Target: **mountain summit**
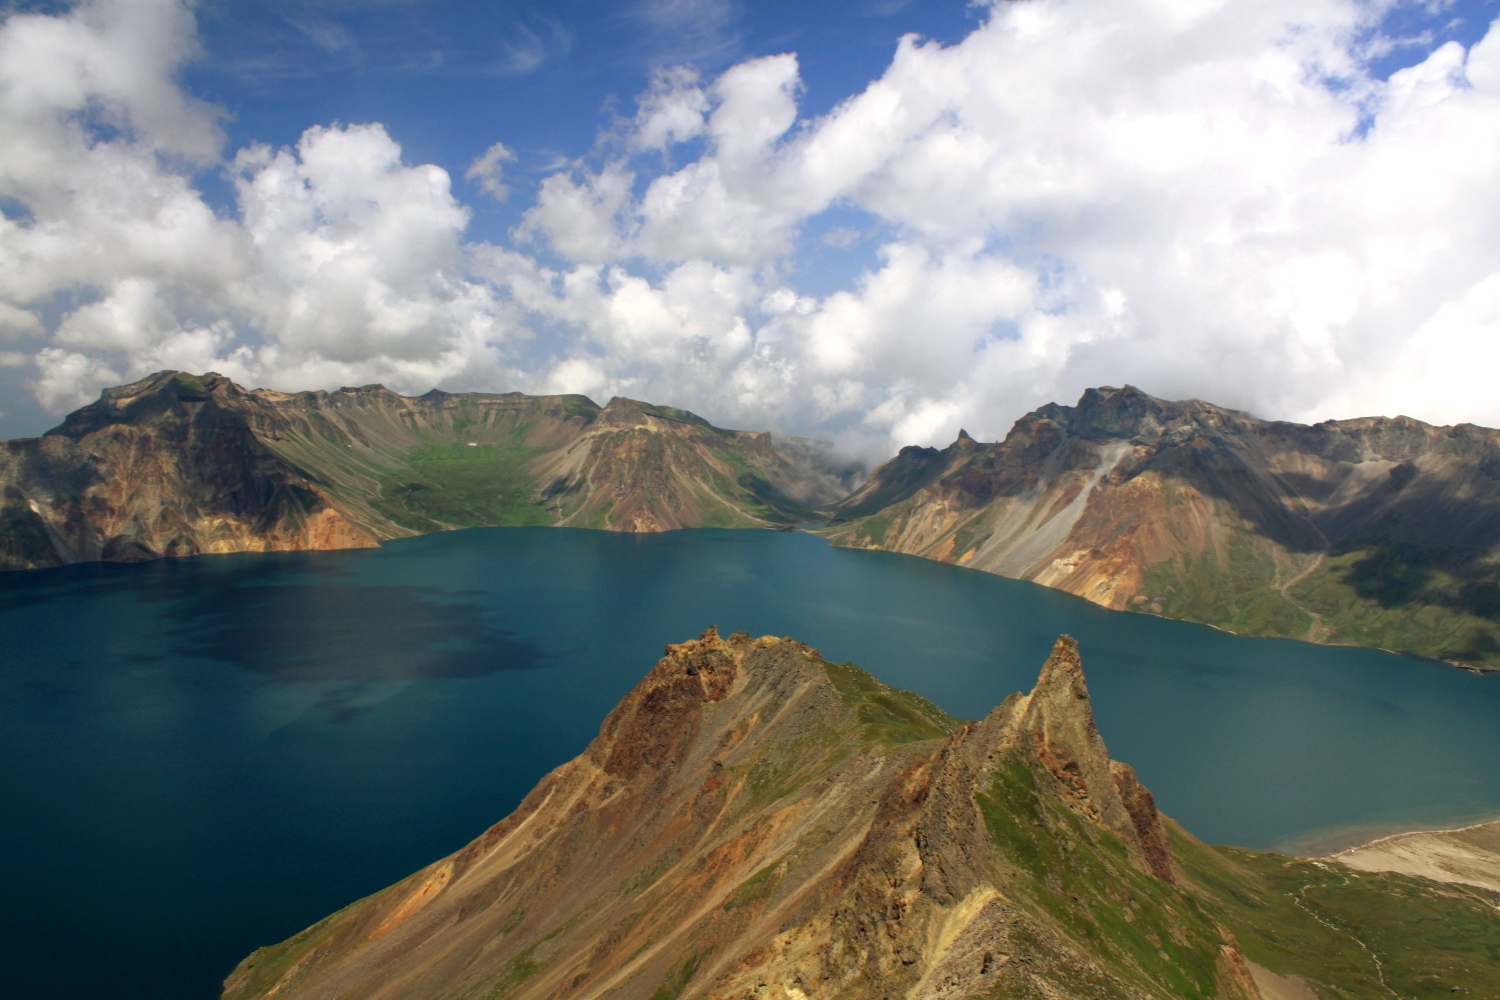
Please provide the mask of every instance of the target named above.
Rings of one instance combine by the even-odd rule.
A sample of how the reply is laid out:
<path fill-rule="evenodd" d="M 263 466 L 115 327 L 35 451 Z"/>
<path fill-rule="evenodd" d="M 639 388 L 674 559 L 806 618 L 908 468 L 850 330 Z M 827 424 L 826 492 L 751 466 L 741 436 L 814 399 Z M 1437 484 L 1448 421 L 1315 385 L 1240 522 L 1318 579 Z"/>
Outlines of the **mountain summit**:
<path fill-rule="evenodd" d="M 1412 891 L 1420 882 L 1201 845 L 1163 817 L 1129 766 L 1111 760 L 1096 726 L 1075 642 L 1061 636 L 1030 693 L 1013 695 L 979 722 L 961 722 L 915 694 L 890 688 L 852 664 L 831 662 L 801 641 L 709 631 L 674 646 L 608 716 L 583 754 L 544 777 L 516 811 L 455 854 L 244 960 L 226 980 L 225 1000 L 492 998 L 496 1000 L 619 1000 L 1034 997 L 1052 1000 L 1259 998 L 1256 978 L 1298 977 L 1328 997 L 1390 996 L 1386 987 L 1443 981 L 1484 988 L 1500 978 L 1480 956 L 1500 939 L 1483 893 L 1448 886 L 1440 900 Z M 1413 941 L 1422 936 L 1424 949 L 1376 959 L 1366 942 Z"/>

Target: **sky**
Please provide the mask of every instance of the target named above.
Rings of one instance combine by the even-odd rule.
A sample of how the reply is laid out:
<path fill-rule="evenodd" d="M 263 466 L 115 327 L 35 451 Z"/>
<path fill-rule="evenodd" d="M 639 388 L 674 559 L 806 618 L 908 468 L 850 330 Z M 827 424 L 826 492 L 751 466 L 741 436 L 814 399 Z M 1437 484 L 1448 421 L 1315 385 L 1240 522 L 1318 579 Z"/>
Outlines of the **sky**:
<path fill-rule="evenodd" d="M 443 0 L 90 0 L 77 4 L 21 1 L 0 6 L 0 437 L 36 435 L 106 388 L 165 368 L 220 372 L 247 386 L 296 391 L 380 382 L 394 389 L 621 395 L 690 409 L 722 425 L 818 436 L 875 459 L 907 444 L 946 445 L 960 428 L 991 441 L 1038 404 L 1074 401 L 1088 386 L 1132 384 L 1163 398 L 1199 398 L 1269 418 L 1308 421 L 1382 414 L 1500 426 L 1500 72 L 1500 0 L 1019 0 L 1015 2 L 655 0 L 462 3 Z"/>

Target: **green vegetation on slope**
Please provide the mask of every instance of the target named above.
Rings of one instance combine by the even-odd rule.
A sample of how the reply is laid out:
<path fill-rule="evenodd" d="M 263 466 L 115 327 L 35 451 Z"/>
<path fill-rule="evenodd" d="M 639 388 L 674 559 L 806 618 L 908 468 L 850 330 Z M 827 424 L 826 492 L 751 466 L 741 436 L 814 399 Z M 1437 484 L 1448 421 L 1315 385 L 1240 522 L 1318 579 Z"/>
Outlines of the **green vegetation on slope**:
<path fill-rule="evenodd" d="M 426 445 L 405 456 L 406 467 L 387 474 L 375 505 L 380 512 L 402 526 L 427 532 L 438 526 L 548 525 L 557 519 L 540 494 L 538 479 L 526 471 L 526 462 L 546 449 L 515 445 L 471 445 L 458 443 Z"/>
<path fill-rule="evenodd" d="M 1314 618 L 1281 595 L 1278 584 L 1274 546 L 1268 541 L 1244 532 L 1233 534 L 1220 562 L 1211 550 L 1196 556 L 1184 551 L 1173 559 L 1151 566 L 1145 572 L 1144 589 L 1160 610 L 1147 606 L 1130 605 L 1130 610 L 1146 610 L 1172 618 L 1211 624 L 1239 634 L 1305 638 L 1314 625 Z"/>
<path fill-rule="evenodd" d="M 1493 894 L 1480 889 L 1388 873 L 1364 873 L 1341 866 L 1237 848 L 1206 846 L 1167 820 L 1180 887 L 1144 875 L 1127 862 L 1124 846 L 1113 835 L 1078 819 L 1056 795 L 1054 782 L 1018 751 L 994 773 L 991 788 L 975 796 L 994 842 L 1014 865 L 1032 905 L 1116 976 L 1183 998 L 1213 996 L 1217 988 L 1220 928 L 1233 932 L 1247 958 L 1278 974 L 1300 977 L 1324 1000 L 1433 1000 L 1440 996 L 1500 996 L 1500 923 Z M 1034 952 L 1035 969 L 1051 979 L 1103 998 L 1116 995 L 1105 980 L 1089 980 L 1090 971 L 1042 935 L 1020 942 Z"/>
<path fill-rule="evenodd" d="M 735 472 L 733 485 L 724 482 L 720 476 L 720 487 L 727 496 L 735 497 L 739 503 L 759 517 L 772 523 L 791 524 L 799 520 L 808 520 L 817 516 L 817 512 L 785 496 L 763 477 L 754 471 L 739 453 L 729 448 L 713 448 L 714 452 Z"/>
<path fill-rule="evenodd" d="M 1180 998 L 1209 998 L 1217 995 L 1220 930 L 1196 898 L 1131 866 L 1124 846 L 1115 835 L 1082 821 L 1049 790 L 1056 786 L 1049 776 L 1040 781 L 1032 764 L 1017 753 L 995 771 L 990 788 L 975 795 L 995 845 L 1013 862 L 1035 908 L 1087 949 L 1090 957 L 1121 979 Z M 1109 998 L 1125 996 L 1114 983 L 1039 936 L 1026 943 L 1050 979 L 1068 985 L 1081 994 Z"/>
<path fill-rule="evenodd" d="M 1350 642 L 1461 662 L 1500 666 L 1500 567 L 1466 553 L 1421 548 L 1382 538 L 1332 552 L 1318 571 L 1292 588 L 1292 595 Z"/>
<path fill-rule="evenodd" d="M 1234 932 L 1248 957 L 1277 973 L 1302 978 L 1324 1000 L 1403 997 L 1413 1000 L 1453 996 L 1456 986 L 1467 996 L 1500 996 L 1500 924 L 1492 898 L 1481 890 L 1389 873 L 1363 873 L 1345 867 L 1235 848 L 1205 846 L 1169 823 L 1179 872 L 1204 895 L 1207 909 Z"/>
<path fill-rule="evenodd" d="M 1500 567 L 1483 560 L 1467 560 L 1457 554 L 1381 540 L 1337 549 L 1283 595 L 1275 570 L 1277 556 L 1271 542 L 1243 532 L 1232 537 L 1222 564 L 1209 552 L 1195 558 L 1186 552 L 1146 570 L 1144 588 L 1157 607 L 1132 605 L 1129 609 L 1215 625 L 1240 634 L 1298 638 L 1347 643 L 1460 662 L 1500 667 Z"/>
<path fill-rule="evenodd" d="M 711 953 L 712 948 L 693 954 L 681 963 L 671 968 L 656 991 L 651 995 L 650 1000 L 677 1000 L 697 972 L 704 959 Z"/>
<path fill-rule="evenodd" d="M 22 492 L 14 486 L 6 486 L 0 498 L 0 569 L 33 567 L 51 565 L 57 560 L 44 520 L 30 508 Z"/>
<path fill-rule="evenodd" d="M 956 719 L 917 694 L 887 686 L 862 669 L 851 663 L 837 664 L 821 660 L 824 670 L 846 704 L 856 708 L 866 746 L 877 744 L 890 746 L 945 737 L 964 724 Z"/>
<path fill-rule="evenodd" d="M 208 399 L 211 394 L 207 386 L 200 377 L 183 372 L 178 372 L 173 378 L 171 386 L 178 399 L 185 401 L 202 401 Z"/>

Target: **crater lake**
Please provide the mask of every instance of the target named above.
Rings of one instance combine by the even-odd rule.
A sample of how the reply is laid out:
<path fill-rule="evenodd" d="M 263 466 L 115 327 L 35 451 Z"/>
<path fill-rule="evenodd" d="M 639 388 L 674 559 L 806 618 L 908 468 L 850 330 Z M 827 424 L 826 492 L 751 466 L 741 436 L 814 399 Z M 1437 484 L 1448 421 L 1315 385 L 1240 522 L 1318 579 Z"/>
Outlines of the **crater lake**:
<path fill-rule="evenodd" d="M 611 708 L 654 664 L 664 644 L 695 637 L 706 627 L 793 636 L 970 719 L 1031 684 L 1059 632 L 1078 638 L 1100 728 L 1113 756 L 1132 764 L 1163 810 L 1207 842 L 1320 851 L 1395 831 L 1500 815 L 1500 680 L 1379 651 L 1233 636 L 1207 627 L 1103 609 L 1061 592 L 913 557 L 833 548 L 810 534 L 703 530 L 641 535 L 544 528 L 497 528 L 433 534 L 350 552 L 212 556 L 135 565 L 96 564 L 0 575 L 0 788 L 9 816 L 0 829 L 11 886 L 0 932 L 10 997 L 210 1000 L 234 962 L 458 848 L 510 812 L 542 774 L 580 752 Z"/>

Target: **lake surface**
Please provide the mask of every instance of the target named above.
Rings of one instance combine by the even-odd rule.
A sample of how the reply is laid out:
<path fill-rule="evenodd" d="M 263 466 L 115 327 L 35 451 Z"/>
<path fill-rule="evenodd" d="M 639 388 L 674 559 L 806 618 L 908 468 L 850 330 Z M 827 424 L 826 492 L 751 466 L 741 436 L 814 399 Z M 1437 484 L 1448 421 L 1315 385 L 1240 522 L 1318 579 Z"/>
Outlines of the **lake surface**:
<path fill-rule="evenodd" d="M 1102 732 L 1113 756 L 1132 763 L 1163 809 L 1205 840 L 1256 847 L 1307 842 L 1308 831 L 1370 831 L 1500 813 L 1500 680 L 1380 652 L 1236 637 L 1200 626 L 1105 610 L 1056 591 L 911 557 L 835 549 L 811 535 L 752 531 L 692 531 L 640 536 L 540 528 L 470 530 L 402 540 L 379 550 L 306 554 L 238 555 L 0 575 L 0 843 L 8 870 L 0 936 L 6 995 L 28 999 L 209 1000 L 236 960 L 458 848 L 508 813 L 543 773 L 580 752 L 616 701 L 656 662 L 663 644 L 694 637 L 707 626 L 793 636 L 971 719 L 1032 682 L 1058 632 L 1078 637 Z"/>

